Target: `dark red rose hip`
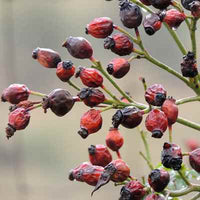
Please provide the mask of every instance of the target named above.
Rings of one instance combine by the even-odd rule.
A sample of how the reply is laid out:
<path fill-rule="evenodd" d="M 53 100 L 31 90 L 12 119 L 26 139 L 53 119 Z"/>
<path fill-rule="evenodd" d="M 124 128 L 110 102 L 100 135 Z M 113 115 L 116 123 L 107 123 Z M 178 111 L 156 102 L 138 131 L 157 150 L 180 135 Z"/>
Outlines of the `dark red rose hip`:
<path fill-rule="evenodd" d="M 171 4 L 171 0 L 149 0 L 149 1 L 153 7 L 154 7 L 161 10 L 165 9 Z"/>
<path fill-rule="evenodd" d="M 145 100 L 151 105 L 158 106 L 162 106 L 162 105 L 166 98 L 167 93 L 163 86 L 160 84 L 154 84 L 147 88 L 147 89 L 145 93 Z"/>
<path fill-rule="evenodd" d="M 80 124 L 80 128 L 81 128 L 78 132 L 79 135 L 84 139 L 90 134 L 95 133 L 99 130 L 101 129 L 102 123 L 102 118 L 99 110 L 91 109 L 90 110 L 83 114 L 82 118 L 81 116 Z"/>
<path fill-rule="evenodd" d="M 68 113 L 72 108 L 74 104 L 75 101 L 71 94 L 66 90 L 62 89 L 54 89 L 49 95 L 43 99 L 43 104 L 42 106 L 46 114 L 46 112 L 49 107 L 52 111 L 54 113 L 58 116 L 61 117 Z"/>
<path fill-rule="evenodd" d="M 120 3 L 120 18 L 124 26 L 128 28 L 136 28 L 141 24 L 143 15 L 142 14 L 140 7 L 133 3 L 127 0 L 121 0 Z"/>
<path fill-rule="evenodd" d="M 7 126 L 6 131 L 7 137 L 8 139 L 13 136 L 15 131 L 17 130 L 21 130 L 25 129 L 28 125 L 30 120 L 30 114 L 26 109 L 22 108 L 18 108 L 16 109 L 9 114 L 8 127 Z"/>
<path fill-rule="evenodd" d="M 167 99 L 166 99 L 163 104 L 161 108 L 162 111 L 164 112 L 168 119 L 168 125 L 171 125 L 175 123 L 177 119 L 178 115 L 178 106 L 174 103 L 176 103 L 176 100 L 171 97 Z"/>
<path fill-rule="evenodd" d="M 93 54 L 93 50 L 91 45 L 85 38 L 81 37 L 74 37 L 70 36 L 70 37 L 66 39 L 66 43 L 65 41 L 62 46 L 67 48 L 67 49 L 71 56 L 72 56 L 79 59 L 87 59 L 91 58 Z"/>
<path fill-rule="evenodd" d="M 156 169 L 152 170 L 148 177 L 148 181 L 151 187 L 152 187 L 154 191 L 159 192 L 163 191 L 168 184 L 170 180 L 170 176 L 168 172 L 162 169 Z"/>
<path fill-rule="evenodd" d="M 193 52 L 188 52 L 188 54 L 183 57 L 183 62 L 181 64 L 181 70 L 182 74 L 184 77 L 188 77 L 192 78 L 196 76 L 198 73 L 198 72 L 195 56 Z"/>
<path fill-rule="evenodd" d="M 161 154 L 161 160 L 164 167 L 169 168 L 176 170 L 180 170 L 181 169 L 182 159 L 182 155 L 181 148 L 177 145 L 176 144 L 164 143 L 163 148 L 163 150 Z"/>
<path fill-rule="evenodd" d="M 189 153 L 189 161 L 192 168 L 199 173 L 200 173 L 200 148 L 197 148 L 197 149 Z"/>
<path fill-rule="evenodd" d="M 124 56 L 128 55 L 132 53 L 134 48 L 133 44 L 127 36 L 121 33 L 117 33 L 112 36 L 107 37 L 104 42 L 104 48 L 107 49 L 111 49 L 111 51 L 118 55 L 123 56 Z"/>
<path fill-rule="evenodd" d="M 59 63 L 58 63 L 56 71 L 56 74 L 61 81 L 65 82 L 69 81 L 70 78 L 74 75 L 75 71 L 75 67 L 74 67 L 72 62 L 70 61 L 63 61 Z"/>
<path fill-rule="evenodd" d="M 166 199 L 158 194 L 153 194 L 155 193 L 151 194 L 148 194 L 150 195 L 146 196 L 144 200 L 164 200 Z"/>
<path fill-rule="evenodd" d="M 102 86 L 103 82 L 103 78 L 99 72 L 95 69 L 91 68 L 79 67 L 79 72 L 78 70 L 75 76 L 77 77 L 75 78 L 80 77 L 81 80 L 83 84 L 89 87 L 98 87 Z"/>
<path fill-rule="evenodd" d="M 22 84 L 11 84 L 8 88 L 4 89 L 4 90 L 1 97 L 1 101 L 4 102 L 8 101 L 9 103 L 14 104 L 18 104 L 20 102 L 28 99 L 30 92 L 30 91 L 27 87 L 26 85 Z"/>
<path fill-rule="evenodd" d="M 99 145 L 91 145 L 88 149 L 90 162 L 94 165 L 96 165 L 104 167 L 109 164 L 112 160 L 112 156 L 109 151 L 107 147 L 101 144 L 97 144 Z"/>
<path fill-rule="evenodd" d="M 112 75 L 116 78 L 118 78 L 118 79 L 123 77 L 129 72 L 130 68 L 130 64 L 126 59 L 122 58 L 114 58 L 108 65 L 107 69 L 108 73 Z"/>
<path fill-rule="evenodd" d="M 153 13 L 146 15 L 143 21 L 143 26 L 145 30 L 145 31 L 148 35 L 152 35 L 161 28 L 162 23 L 160 18 L 157 14 Z"/>
<path fill-rule="evenodd" d="M 34 50 L 33 49 L 32 56 L 33 58 L 38 60 L 39 63 L 43 66 L 47 68 L 56 68 L 58 63 L 61 62 L 61 58 L 59 54 L 55 51 L 51 49 L 43 48 L 39 48 L 39 47 Z"/>
<path fill-rule="evenodd" d="M 74 169 L 71 170 L 69 174 L 69 180 L 73 181 L 74 179 L 81 182 L 84 182 L 92 186 L 95 186 L 97 183 L 101 175 L 104 170 L 104 168 L 100 166 L 96 166 L 91 164 L 87 162 L 85 162 L 83 163 Z"/>
<path fill-rule="evenodd" d="M 152 5 L 151 4 L 149 0 L 138 0 L 141 2 L 145 5 L 148 6 Z"/>
<path fill-rule="evenodd" d="M 120 196 L 119 200 L 140 200 L 145 196 L 146 192 L 145 188 L 144 187 L 140 182 L 136 180 L 131 180 L 133 181 L 128 182 L 126 185 L 121 188 Z"/>
<path fill-rule="evenodd" d="M 93 107 L 99 105 L 99 104 L 104 102 L 105 98 L 104 94 L 100 90 L 93 88 L 84 88 L 78 93 L 78 97 L 84 102 L 84 104 L 90 107 Z"/>
<path fill-rule="evenodd" d="M 89 34 L 96 38 L 105 38 L 109 36 L 113 31 L 113 23 L 111 19 L 107 17 L 99 17 L 101 18 L 96 18 L 91 22 L 87 25 L 86 30 L 86 34 Z"/>
<path fill-rule="evenodd" d="M 138 126 L 142 121 L 143 117 L 142 113 L 138 108 L 134 107 L 126 107 L 122 109 L 117 111 L 113 116 L 112 119 L 112 123 L 114 127 L 114 128 L 118 128 L 118 127 L 120 124 L 125 127 L 128 128 L 134 128 Z"/>

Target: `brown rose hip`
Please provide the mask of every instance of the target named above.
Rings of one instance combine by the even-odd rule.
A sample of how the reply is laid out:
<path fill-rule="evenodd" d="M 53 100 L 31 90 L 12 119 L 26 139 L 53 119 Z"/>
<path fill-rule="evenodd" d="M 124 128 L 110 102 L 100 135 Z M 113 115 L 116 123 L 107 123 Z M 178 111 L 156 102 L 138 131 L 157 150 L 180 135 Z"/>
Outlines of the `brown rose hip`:
<path fill-rule="evenodd" d="M 58 63 L 61 62 L 61 58 L 59 54 L 55 51 L 51 49 L 43 48 L 39 48 L 39 47 L 34 50 L 33 49 L 32 56 L 33 58 L 38 60 L 39 63 L 43 66 L 47 68 L 56 68 Z"/>

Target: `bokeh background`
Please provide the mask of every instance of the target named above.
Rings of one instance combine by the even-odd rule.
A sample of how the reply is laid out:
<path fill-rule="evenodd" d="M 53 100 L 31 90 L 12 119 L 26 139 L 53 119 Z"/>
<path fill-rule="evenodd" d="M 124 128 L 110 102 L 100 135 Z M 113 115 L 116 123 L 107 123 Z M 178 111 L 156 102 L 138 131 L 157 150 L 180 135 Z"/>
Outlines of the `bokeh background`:
<path fill-rule="evenodd" d="M 0 102 L 0 191 L 1 199 L 10 200 L 52 200 L 57 199 L 62 200 L 71 199 L 75 200 L 84 199 L 91 199 L 90 194 L 92 187 L 82 183 L 69 181 L 67 177 L 70 169 L 89 159 L 87 149 L 90 144 L 105 144 L 105 137 L 111 124 L 111 118 L 114 111 L 103 112 L 103 128 L 97 133 L 90 136 L 84 141 L 78 134 L 80 116 L 89 109 L 81 103 L 77 103 L 69 114 L 60 119 L 49 111 L 45 115 L 41 109 L 32 111 L 32 117 L 29 126 L 23 131 L 16 132 L 15 136 L 8 141 L 4 132 L 7 122 L 9 104 Z M 115 24 L 122 25 L 119 19 L 118 1 L 90 0 L 42 0 L 29 1 L 25 0 L 0 0 L 0 92 L 12 83 L 24 83 L 32 90 L 48 93 L 55 88 L 65 88 L 76 96 L 76 91 L 60 81 L 56 76 L 55 69 L 46 69 L 31 57 L 32 50 L 38 47 L 50 48 L 59 52 L 63 60 L 71 59 L 76 66 L 88 66 L 92 64 L 87 60 L 78 60 L 71 57 L 61 45 L 65 38 L 71 36 L 83 36 L 93 44 L 94 56 L 106 66 L 109 61 L 117 56 L 103 48 L 103 40 L 93 38 L 85 34 L 85 25 L 96 17 L 107 16 L 113 19 Z M 129 91 L 137 101 L 144 102 L 144 92 L 139 77 L 145 77 L 148 84 L 161 83 L 167 90 L 169 95 L 177 99 L 195 94 L 179 80 L 143 60 L 136 60 L 132 62 L 130 72 L 123 80 L 115 80 L 125 91 Z M 183 57 L 163 25 L 161 30 L 151 37 L 146 35 L 142 27 L 140 27 L 142 38 L 147 49 L 156 57 L 180 72 L 180 63 Z M 121 126 L 120 130 L 125 139 L 125 143 L 121 151 L 122 157 L 130 166 L 132 175 L 140 179 L 143 175 L 148 176 L 149 170 L 139 154 L 139 150 L 144 150 L 140 136 L 137 130 L 127 130 Z M 184 145 L 187 138 L 193 138 L 200 140 L 198 131 L 176 124 L 173 133 L 175 143 L 182 145 L 183 151 L 187 150 Z M 180 116 L 199 122 L 200 111 L 198 102 L 180 106 Z M 99 200 L 106 195 L 106 199 L 118 199 L 120 187 L 115 187 L 111 182 L 93 195 L 93 200 Z M 160 162 L 160 153 L 163 143 L 169 139 L 167 133 L 159 140 L 151 138 L 150 132 L 148 138 L 154 163 Z M 188 31 L 184 23 L 177 31 L 184 43 L 187 49 L 191 49 Z M 106 80 L 106 85 L 118 96 L 120 96 Z M 75 83 L 81 86 L 80 80 L 72 78 Z M 199 49 L 199 39 L 196 45 Z M 196 36 L 200 34 L 199 29 Z M 33 97 L 32 99 L 41 99 Z"/>

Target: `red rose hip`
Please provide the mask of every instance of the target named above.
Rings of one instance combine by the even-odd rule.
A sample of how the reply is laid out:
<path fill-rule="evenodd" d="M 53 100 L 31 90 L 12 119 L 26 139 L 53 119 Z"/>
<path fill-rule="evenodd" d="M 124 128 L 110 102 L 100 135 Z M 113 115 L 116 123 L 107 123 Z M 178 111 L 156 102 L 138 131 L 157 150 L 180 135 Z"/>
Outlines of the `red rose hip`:
<path fill-rule="evenodd" d="M 113 23 L 111 19 L 107 17 L 99 17 L 101 18 L 96 18 L 91 22 L 87 25 L 86 30 L 86 34 L 89 34 L 96 38 L 105 38 L 109 36 L 113 31 Z"/>
<path fill-rule="evenodd" d="M 192 168 L 199 173 L 200 173 L 200 148 L 197 148 L 197 149 L 189 153 L 189 161 Z"/>

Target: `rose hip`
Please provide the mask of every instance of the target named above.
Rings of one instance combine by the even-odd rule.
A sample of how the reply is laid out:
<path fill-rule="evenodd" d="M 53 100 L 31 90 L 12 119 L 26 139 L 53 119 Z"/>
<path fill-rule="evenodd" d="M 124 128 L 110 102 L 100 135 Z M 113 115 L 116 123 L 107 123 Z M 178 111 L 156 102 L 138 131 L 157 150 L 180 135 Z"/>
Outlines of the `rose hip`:
<path fill-rule="evenodd" d="M 189 153 L 189 161 L 192 168 L 199 173 L 200 173 L 200 148 L 196 148 L 198 149 L 192 151 L 192 152 Z"/>

